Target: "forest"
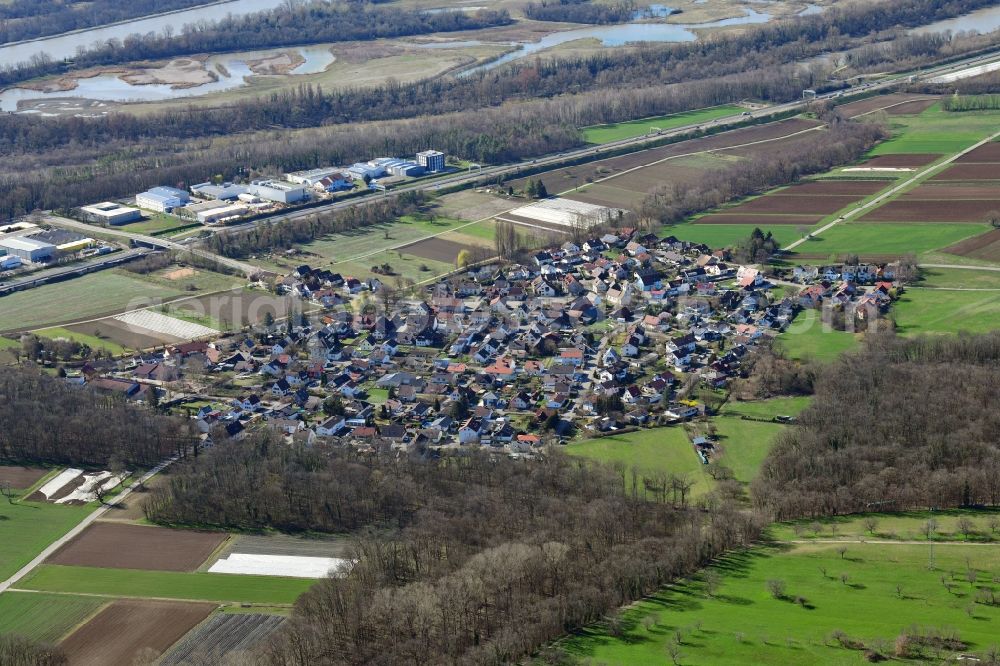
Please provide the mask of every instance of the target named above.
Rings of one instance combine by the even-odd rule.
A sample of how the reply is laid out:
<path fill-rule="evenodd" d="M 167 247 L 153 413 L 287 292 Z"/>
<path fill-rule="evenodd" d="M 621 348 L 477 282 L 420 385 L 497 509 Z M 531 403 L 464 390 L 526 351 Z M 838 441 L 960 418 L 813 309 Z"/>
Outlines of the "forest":
<path fill-rule="evenodd" d="M 100 395 L 90 390 L 73 386 L 32 366 L 0 368 L 0 456 L 0 460 L 105 467 L 113 458 L 124 464 L 153 465 L 169 454 L 185 451 L 194 440 L 187 421 L 167 417 L 127 402 L 121 397 Z"/>
<path fill-rule="evenodd" d="M 644 500 L 642 484 L 620 470 L 554 454 L 538 461 L 514 460 L 478 452 L 434 458 L 417 451 L 407 457 L 381 446 L 372 454 L 353 453 L 341 448 L 290 449 L 261 436 L 237 444 L 223 443 L 171 474 L 169 487 L 155 492 L 145 507 L 150 519 L 167 523 L 334 531 L 357 530 L 353 555 L 357 562 L 346 577 L 323 579 L 298 601 L 293 616 L 274 640 L 257 652 L 261 664 L 297 664 L 512 663 L 566 632 L 599 619 L 677 577 L 689 574 L 723 550 L 748 544 L 759 536 L 760 526 L 753 517 L 720 500 L 709 511 L 693 508 L 683 482 L 654 491 L 655 501 Z"/>
<path fill-rule="evenodd" d="M 862 350 L 845 355 L 818 375 L 812 404 L 799 417 L 800 426 L 780 434 L 752 489 L 754 505 L 778 519 L 843 514 L 873 510 L 898 511 L 1000 504 L 1000 413 L 996 408 L 996 397 L 1000 391 L 1000 331 L 982 335 L 938 336 L 904 339 L 887 332 L 869 332 Z"/>
<path fill-rule="evenodd" d="M 126 3 L 119 0 L 92 0 L 84 2 L 75 0 L 12 0 L 0 4 L 0 44 L 43 37 L 169 11 L 205 4 L 205 0 L 131 0 Z"/>

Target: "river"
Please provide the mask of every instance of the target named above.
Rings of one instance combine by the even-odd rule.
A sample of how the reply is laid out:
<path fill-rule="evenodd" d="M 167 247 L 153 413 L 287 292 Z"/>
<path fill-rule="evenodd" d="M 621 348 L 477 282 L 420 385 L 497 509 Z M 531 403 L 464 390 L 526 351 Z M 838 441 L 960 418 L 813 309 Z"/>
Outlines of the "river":
<path fill-rule="evenodd" d="M 991 32 L 1000 28 L 1000 5 L 984 8 L 961 16 L 944 20 L 914 29 L 910 32 L 917 34 L 923 34 L 948 31 L 955 33 L 966 31 L 976 31 L 983 34 Z"/>

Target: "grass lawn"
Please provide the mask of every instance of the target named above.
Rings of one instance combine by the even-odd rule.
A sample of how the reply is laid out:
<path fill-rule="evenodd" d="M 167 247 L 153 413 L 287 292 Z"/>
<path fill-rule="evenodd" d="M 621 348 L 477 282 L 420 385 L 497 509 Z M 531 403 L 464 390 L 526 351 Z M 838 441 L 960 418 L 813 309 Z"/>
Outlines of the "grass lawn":
<path fill-rule="evenodd" d="M 767 423 L 745 420 L 737 416 L 722 415 L 712 419 L 722 450 L 722 455 L 717 459 L 720 464 L 732 470 L 735 479 L 747 484 L 756 477 L 762 463 L 769 452 L 776 436 L 786 426 L 776 423 Z"/>
<path fill-rule="evenodd" d="M 370 265 L 375 263 L 377 257 L 369 256 L 402 244 L 414 242 L 426 237 L 450 231 L 469 222 L 442 217 L 405 216 L 394 222 L 366 227 L 352 231 L 334 234 L 300 246 L 302 251 L 316 254 L 330 262 L 335 266 L 341 263 L 355 260 L 360 263 Z M 320 261 L 315 261 L 310 258 L 309 264 L 315 267 L 327 267 Z"/>
<path fill-rule="evenodd" d="M 42 565 L 18 584 L 18 588 L 43 591 L 130 597 L 154 597 L 178 599 L 280 604 L 291 604 L 316 581 L 309 579 L 269 576 L 218 574 L 202 572 L 189 573 L 52 565 Z"/>
<path fill-rule="evenodd" d="M 369 403 L 380 405 L 386 403 L 389 397 L 389 390 L 381 388 L 371 388 L 367 390 Z"/>
<path fill-rule="evenodd" d="M 794 396 L 792 397 L 781 397 L 764 400 L 748 401 L 741 401 L 731 400 L 727 402 L 722 411 L 722 416 L 746 416 L 757 418 L 770 419 L 779 415 L 796 416 L 807 407 L 811 399 L 811 396 Z"/>
<path fill-rule="evenodd" d="M 739 114 L 745 109 L 735 106 L 725 105 L 663 116 L 643 119 L 627 122 L 586 127 L 581 130 L 585 140 L 593 144 L 601 144 L 641 136 L 649 133 L 651 127 L 656 127 L 662 130 L 666 130 L 688 125 L 706 122 L 718 118 Z"/>
<path fill-rule="evenodd" d="M 890 655 L 896 637 L 910 626 L 955 628 L 970 651 L 983 650 L 997 643 L 1000 607 L 973 604 L 974 592 L 965 577 L 969 567 L 979 571 L 975 586 L 997 590 L 999 586 L 991 581 L 999 563 L 994 548 L 971 545 L 946 545 L 934 549 L 934 569 L 928 569 L 928 547 L 921 545 L 854 543 L 841 555 L 836 544 L 781 544 L 757 548 L 720 559 L 712 568 L 721 581 L 710 596 L 701 574 L 698 579 L 682 582 L 628 608 L 624 613 L 624 635 L 615 639 L 600 625 L 564 640 L 560 645 L 574 655 L 598 664 L 647 665 L 672 663 L 665 647 L 680 635 L 678 663 L 705 665 L 753 664 L 758 665 L 813 664 L 835 665 L 865 663 L 860 650 L 842 648 L 829 636 L 836 630 Z M 786 592 L 780 599 L 772 596 L 767 585 L 770 580 L 782 581 Z M 949 592 L 941 582 L 942 576 L 953 582 Z"/>
<path fill-rule="evenodd" d="M 190 227 L 203 227 L 203 225 L 195 221 L 181 219 L 167 214 L 144 211 L 144 215 L 147 219 L 123 225 L 120 228 L 131 233 L 150 235 L 163 235 L 178 230 Z"/>
<path fill-rule="evenodd" d="M 789 358 L 802 360 L 813 359 L 823 362 L 832 361 L 842 353 L 854 349 L 858 344 L 859 336 L 853 333 L 835 330 L 823 324 L 819 310 L 805 310 L 798 315 L 789 328 L 777 337 L 777 345 Z"/>
<path fill-rule="evenodd" d="M 918 223 L 914 224 L 876 223 L 847 223 L 836 225 L 795 248 L 795 254 L 814 256 L 821 256 L 824 261 L 831 256 L 852 253 L 863 256 L 878 255 L 901 255 L 911 253 L 919 254 L 945 247 L 989 229 L 983 224 Z M 788 261 L 797 261 L 793 254 Z"/>
<path fill-rule="evenodd" d="M 94 506 L 68 506 L 42 502 L 20 502 L 12 504 L 4 500 L 0 504 L 0 580 L 4 580 L 30 561 L 50 544 L 68 531 L 94 510 Z"/>
<path fill-rule="evenodd" d="M 3 297 L 3 306 L 0 310 L 0 330 L 30 330 L 52 324 L 89 318 L 150 304 L 161 299 L 176 298 L 184 293 L 180 286 L 168 287 L 134 277 L 123 271 L 106 270 L 62 282 L 11 294 Z"/>
<path fill-rule="evenodd" d="M 733 246 L 749 237 L 756 225 L 744 224 L 694 224 L 688 223 L 671 226 L 665 226 L 661 231 L 661 236 L 674 236 L 679 239 L 694 242 L 703 243 L 714 249 L 719 249 Z M 796 225 L 759 225 L 763 233 L 771 232 L 778 241 L 780 245 L 784 246 L 801 238 L 801 234 L 796 230 Z"/>
<path fill-rule="evenodd" d="M 635 466 L 640 472 L 684 475 L 694 482 L 692 493 L 695 497 L 711 490 L 711 479 L 706 473 L 684 429 L 680 427 L 664 427 L 637 431 L 621 435 L 591 439 L 569 444 L 566 449 L 569 454 L 583 456 L 609 464 L 622 463 L 628 470 Z"/>
<path fill-rule="evenodd" d="M 921 270 L 922 280 L 915 286 L 924 287 L 951 288 L 996 289 L 1000 290 L 1000 271 L 986 271 L 971 269 L 953 269 L 925 268 Z"/>
<path fill-rule="evenodd" d="M 924 333 L 955 333 L 962 331 L 977 333 L 989 331 L 1000 328 L 1000 291 L 967 291 L 912 288 L 905 291 L 894 305 L 892 311 L 897 323 L 897 330 L 906 335 L 916 335 Z"/>
<path fill-rule="evenodd" d="M 87 345 L 93 349 L 103 349 L 115 356 L 119 356 L 125 354 L 125 348 L 121 345 L 111 340 L 73 331 L 58 326 L 34 331 L 39 336 L 51 339 L 63 338 Z"/>
<path fill-rule="evenodd" d="M 0 595 L 0 634 L 17 634 L 35 641 L 54 643 L 67 634 L 97 611 L 108 600 L 97 597 L 91 597 L 8 591 Z"/>

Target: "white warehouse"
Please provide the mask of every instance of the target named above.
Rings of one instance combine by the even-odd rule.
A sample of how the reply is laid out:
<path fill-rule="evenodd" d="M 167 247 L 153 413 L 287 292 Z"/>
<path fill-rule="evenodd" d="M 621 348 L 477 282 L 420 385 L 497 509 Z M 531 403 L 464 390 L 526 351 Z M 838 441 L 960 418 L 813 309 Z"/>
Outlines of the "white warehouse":
<path fill-rule="evenodd" d="M 190 196 L 186 191 L 170 187 L 154 187 L 147 191 L 136 195 L 136 205 L 141 208 L 158 212 L 169 212 L 186 204 L 190 201 Z"/>

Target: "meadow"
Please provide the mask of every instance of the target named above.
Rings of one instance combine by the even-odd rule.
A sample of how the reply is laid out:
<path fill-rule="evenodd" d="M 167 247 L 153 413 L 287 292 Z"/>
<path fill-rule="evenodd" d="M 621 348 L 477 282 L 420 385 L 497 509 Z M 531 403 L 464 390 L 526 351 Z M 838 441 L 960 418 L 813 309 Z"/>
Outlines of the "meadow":
<path fill-rule="evenodd" d="M 583 128 L 581 131 L 585 140 L 592 144 L 602 144 L 645 135 L 651 132 L 651 128 L 655 127 L 661 130 L 667 130 L 688 125 L 708 122 L 718 118 L 740 114 L 745 109 L 737 106 L 725 105 L 680 113 L 620 123 L 601 125 Z"/>
<path fill-rule="evenodd" d="M 191 573 L 53 565 L 41 565 L 18 584 L 18 589 L 125 597 L 157 598 L 269 604 L 291 604 L 316 581 L 315 580 L 272 576 L 238 575 L 199 572 Z"/>
<path fill-rule="evenodd" d="M 1000 291 L 968 291 L 941 289 L 922 289 L 918 287 L 905 290 L 891 310 L 897 326 L 897 331 L 905 335 L 917 335 L 927 333 L 956 333 L 960 331 L 979 333 L 994 330 L 1000 325 Z"/>
<path fill-rule="evenodd" d="M 0 634 L 17 634 L 36 641 L 54 643 L 95 613 L 108 600 L 99 597 L 8 591 L 0 595 Z"/>
<path fill-rule="evenodd" d="M 914 286 L 940 288 L 977 289 L 995 289 L 1000 290 L 1000 271 L 985 271 L 972 269 L 952 268 L 947 269 L 937 268 L 922 268 L 921 273 L 921 280 Z"/>
<path fill-rule="evenodd" d="M 789 358 L 802 360 L 811 359 L 823 362 L 829 362 L 836 359 L 842 353 L 853 349 L 858 345 L 859 336 L 854 333 L 836 330 L 822 323 L 820 310 L 805 310 L 799 313 L 791 325 L 776 338 L 776 346 Z"/>
<path fill-rule="evenodd" d="M 46 502 L 34 502 L 20 501 L 13 504 L 5 500 L 0 503 L 0 580 L 6 579 L 30 561 L 49 545 L 68 531 L 94 510 L 94 505 L 74 506 L 58 505 Z"/>
<path fill-rule="evenodd" d="M 88 346 L 95 350 L 103 350 L 108 354 L 116 356 L 123 355 L 126 351 L 122 345 L 106 338 L 98 338 L 97 336 L 69 330 L 62 327 L 49 327 L 51 328 L 41 329 L 34 331 L 38 336 L 50 339 L 64 339 L 74 341 Z"/>
<path fill-rule="evenodd" d="M 986 225 L 970 223 L 919 223 L 907 224 L 885 223 L 847 223 L 837 225 L 811 238 L 797 247 L 790 260 L 795 262 L 795 255 L 825 258 L 855 253 L 861 256 L 920 254 L 942 248 L 987 230 Z"/>
<path fill-rule="evenodd" d="M 997 643 L 1000 607 L 973 603 L 978 589 L 997 590 L 994 576 L 1000 572 L 1000 560 L 995 549 L 957 543 L 936 547 L 931 562 L 928 546 L 890 543 L 800 543 L 780 542 L 733 553 L 719 560 L 692 580 L 684 581 L 624 610 L 618 631 L 610 623 L 594 626 L 561 642 L 562 649 L 590 664 L 832 664 L 862 664 L 864 648 L 891 657 L 898 635 L 912 627 L 953 629 L 966 644 L 964 651 L 982 651 Z M 940 663 L 926 649 L 927 662 Z"/>
<path fill-rule="evenodd" d="M 687 223 L 664 227 L 660 232 L 662 236 L 673 236 L 681 240 L 706 244 L 712 248 L 719 248 L 732 247 L 747 239 L 757 225 L 749 224 L 700 224 Z M 782 225 L 758 225 L 762 232 L 766 233 L 770 232 L 778 241 L 782 247 L 801 238 L 802 234 L 797 230 L 796 225 Z"/>
<path fill-rule="evenodd" d="M 895 116 L 890 121 L 895 135 L 889 140 L 878 145 L 871 151 L 872 155 L 906 154 L 955 153 L 983 139 L 997 131 L 996 123 L 1000 113 L 993 111 L 959 113 L 950 113 L 942 110 L 940 105 L 934 105 L 918 115 L 910 116 Z"/>

